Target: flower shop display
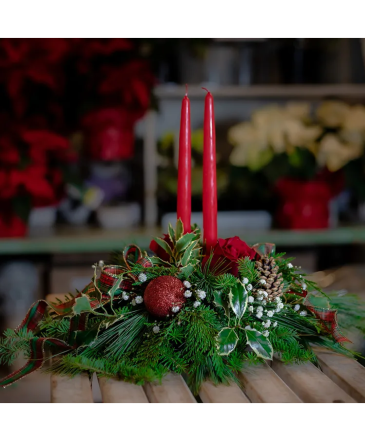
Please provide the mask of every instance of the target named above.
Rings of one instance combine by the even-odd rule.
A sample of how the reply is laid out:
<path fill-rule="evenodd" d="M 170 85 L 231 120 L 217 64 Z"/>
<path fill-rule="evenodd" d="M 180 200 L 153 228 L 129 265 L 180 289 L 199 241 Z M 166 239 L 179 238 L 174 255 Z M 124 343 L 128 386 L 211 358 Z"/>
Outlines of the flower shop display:
<path fill-rule="evenodd" d="M 288 228 L 326 228 L 329 224 L 329 202 L 346 187 L 350 189 L 360 198 L 364 197 L 361 183 L 365 173 L 364 151 L 365 139 L 365 107 L 361 105 L 351 105 L 335 100 L 322 102 L 312 113 L 309 103 L 289 103 L 284 106 L 270 106 L 254 112 L 250 121 L 244 122 L 234 126 L 229 130 L 228 137 L 234 148 L 230 157 L 231 164 L 236 167 L 249 169 L 250 171 L 264 175 L 268 183 L 274 187 L 281 202 L 277 217 L 280 226 Z M 319 211 L 319 206 L 326 207 Z"/>
<path fill-rule="evenodd" d="M 89 185 L 80 181 L 87 180 L 91 161 L 126 161 L 134 156 L 134 125 L 145 113 L 150 105 L 152 88 L 155 82 L 148 60 L 142 53 L 141 44 L 138 40 L 117 39 L 62 39 L 19 39 L 5 38 L 0 40 L 0 186 L 0 236 L 25 236 L 30 210 L 35 210 L 30 219 L 31 224 L 40 225 L 38 219 L 46 220 L 38 208 L 46 212 L 50 222 L 54 221 L 58 205 L 62 199 L 63 218 L 74 220 L 78 223 L 88 218 L 90 211 L 88 204 L 76 214 L 72 213 L 75 208 L 71 201 L 67 200 L 67 185 L 77 187 L 83 195 L 88 193 Z M 75 181 L 70 164 L 75 162 L 76 158 L 80 158 L 80 167 Z"/>
<path fill-rule="evenodd" d="M 281 253 L 276 253 L 274 244 L 259 244 L 251 246 L 239 238 L 217 239 L 216 220 L 212 220 L 211 207 L 205 203 L 203 213 L 203 236 L 197 225 L 185 226 L 179 217 L 175 229 L 171 225 L 163 238 L 156 238 L 151 242 L 152 257 L 133 244 L 113 254 L 109 263 L 95 263 L 91 281 L 85 289 L 53 304 L 42 300 L 34 304 L 18 328 L 6 331 L 0 343 L 0 361 L 11 363 L 21 350 L 29 357 L 26 365 L 0 381 L 0 385 L 5 387 L 43 366 L 46 358 L 44 351 L 47 346 L 56 357 L 48 371 L 70 376 L 85 372 L 107 377 L 113 377 L 139 384 L 161 378 L 169 372 L 185 373 L 193 392 L 197 394 L 203 381 L 209 378 L 216 384 L 233 380 L 238 382 L 236 372 L 246 364 L 259 364 L 275 357 L 287 362 L 310 361 L 319 364 L 311 345 L 319 345 L 351 357 L 357 356 L 343 345 L 349 340 L 341 333 L 337 321 L 337 311 L 331 307 L 329 298 L 295 266 Z M 203 198 L 216 206 L 217 196 L 214 153 L 215 146 L 213 96 L 208 92 L 205 104 L 204 149 L 212 155 L 204 155 L 204 169 L 210 171 L 212 179 L 204 184 Z M 351 320 L 354 308 L 358 316 L 362 310 L 348 304 L 344 312 Z M 190 172 L 179 177 L 180 182 L 190 180 Z M 191 191 L 186 183 L 178 189 L 183 193 Z M 337 308 L 342 305 L 337 297 Z M 346 304 L 346 295 L 342 299 Z"/>

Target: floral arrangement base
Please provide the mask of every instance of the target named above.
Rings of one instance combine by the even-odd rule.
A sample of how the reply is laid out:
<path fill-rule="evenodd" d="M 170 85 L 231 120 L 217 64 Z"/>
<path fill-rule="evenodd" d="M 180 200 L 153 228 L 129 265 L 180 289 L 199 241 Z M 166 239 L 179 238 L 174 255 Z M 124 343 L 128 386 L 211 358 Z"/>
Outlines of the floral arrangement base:
<path fill-rule="evenodd" d="M 179 219 L 174 230 L 170 224 L 167 235 L 151 242 L 150 247 L 155 253 L 152 257 L 134 245 L 126 247 L 122 252 L 112 254 L 110 263 L 99 262 L 93 266 L 94 273 L 90 284 L 81 291 L 55 303 L 40 300 L 32 306 L 17 330 L 7 330 L 0 342 L 0 362 L 11 363 L 20 351 L 24 351 L 29 360 L 24 367 L 0 381 L 0 386 L 7 386 L 43 366 L 46 359 L 44 348 L 49 347 L 58 360 L 47 371 L 70 376 L 87 372 L 139 384 L 161 379 L 169 372 L 186 373 L 192 393 L 198 393 L 203 381 L 210 379 L 215 384 L 237 381 L 237 374 L 246 364 L 259 364 L 274 357 L 285 362 L 310 361 L 320 365 L 311 345 L 322 346 L 352 357 L 356 354 L 343 346 L 347 339 L 340 331 L 337 321 L 337 310 L 330 303 L 330 299 L 296 267 L 283 254 L 277 254 L 273 244 L 260 244 L 250 247 L 238 237 L 219 240 L 209 253 L 201 243 L 199 229 L 195 224 L 187 234 L 182 223 Z M 342 298 L 351 321 L 360 315 L 361 307 Z"/>

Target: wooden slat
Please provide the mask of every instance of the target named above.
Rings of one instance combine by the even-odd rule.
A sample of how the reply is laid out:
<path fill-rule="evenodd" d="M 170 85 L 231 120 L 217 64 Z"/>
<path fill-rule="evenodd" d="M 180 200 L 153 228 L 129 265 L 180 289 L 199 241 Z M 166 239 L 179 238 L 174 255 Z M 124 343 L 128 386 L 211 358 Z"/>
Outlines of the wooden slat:
<path fill-rule="evenodd" d="M 330 378 L 340 387 L 358 402 L 365 403 L 365 368 L 356 361 L 340 354 L 320 349 L 322 350 L 316 350 L 316 354 L 320 363 L 323 372 Z"/>
<path fill-rule="evenodd" d="M 196 402 L 196 401 L 185 382 L 181 376 L 173 373 L 170 373 L 164 377 L 161 384 L 157 382 L 148 383 L 143 386 L 144 390 L 148 398 L 149 402 L 158 403 L 192 403 Z"/>
<path fill-rule="evenodd" d="M 263 364 L 255 366 L 247 366 L 238 374 L 243 384 L 243 389 L 245 393 L 252 402 L 259 403 L 296 403 L 301 401 L 298 397 L 270 367 L 266 364 Z"/>
<path fill-rule="evenodd" d="M 353 402 L 357 402 L 352 398 L 328 377 L 311 363 L 295 364 L 286 364 L 274 359 L 272 367 L 275 371 L 285 382 L 300 398 L 304 402 L 312 403 Z"/>
<path fill-rule="evenodd" d="M 122 381 L 116 379 L 98 378 L 99 383 L 102 397 L 102 401 L 105 403 L 148 403 L 148 400 L 142 386 Z"/>
<path fill-rule="evenodd" d="M 203 403 L 248 403 L 250 402 L 246 395 L 240 389 L 237 384 L 233 383 L 230 385 L 226 385 L 220 384 L 216 386 L 211 381 L 205 381 L 202 385 L 199 395 Z"/>
<path fill-rule="evenodd" d="M 93 403 L 91 381 L 86 373 L 71 378 L 67 376 L 51 375 L 51 403 Z"/>

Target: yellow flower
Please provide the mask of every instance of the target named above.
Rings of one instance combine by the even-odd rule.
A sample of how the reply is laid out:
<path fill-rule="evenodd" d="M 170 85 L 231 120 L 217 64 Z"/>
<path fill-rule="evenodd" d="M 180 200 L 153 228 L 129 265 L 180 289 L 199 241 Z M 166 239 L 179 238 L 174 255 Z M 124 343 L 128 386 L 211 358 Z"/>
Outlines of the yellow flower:
<path fill-rule="evenodd" d="M 346 117 L 350 110 L 350 106 L 343 102 L 334 100 L 325 101 L 317 108 L 316 114 L 321 123 L 328 127 L 337 127 L 341 126 L 344 122 Z"/>
<path fill-rule="evenodd" d="M 317 161 L 320 166 L 326 166 L 331 172 L 335 172 L 345 166 L 348 162 L 361 156 L 362 154 L 362 146 L 353 144 L 345 143 L 341 142 L 339 138 L 333 134 L 327 134 L 321 141 L 319 146 L 319 150 L 318 154 Z"/>
<path fill-rule="evenodd" d="M 353 131 L 364 132 L 365 130 L 365 110 L 364 106 L 360 105 L 357 105 L 350 108 L 349 112 L 346 113 L 343 125 L 344 128 L 349 131 Z"/>
<path fill-rule="evenodd" d="M 309 119 L 310 115 L 310 103 L 304 102 L 288 102 L 285 109 L 286 109 L 286 113 L 291 117 L 296 119 L 305 121 Z"/>
<path fill-rule="evenodd" d="M 301 121 L 297 120 L 287 120 L 285 127 L 285 131 L 287 136 L 287 140 L 290 145 L 300 147 L 307 147 L 312 144 L 318 138 L 322 131 L 322 128 L 319 126 L 308 126 L 304 125 Z"/>

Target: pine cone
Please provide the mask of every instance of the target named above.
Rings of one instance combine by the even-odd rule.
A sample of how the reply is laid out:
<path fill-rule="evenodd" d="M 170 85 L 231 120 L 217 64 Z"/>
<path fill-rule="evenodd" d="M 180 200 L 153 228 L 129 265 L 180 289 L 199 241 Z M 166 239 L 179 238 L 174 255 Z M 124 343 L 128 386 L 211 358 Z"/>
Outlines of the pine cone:
<path fill-rule="evenodd" d="M 262 289 L 256 289 L 254 294 L 258 297 L 258 291 L 261 290 L 266 291 L 268 295 L 267 301 L 273 301 L 277 297 L 282 295 L 284 286 L 282 274 L 279 271 L 279 267 L 277 266 L 273 257 L 263 256 L 260 261 L 256 261 L 255 266 L 259 276 L 259 280 L 265 280 L 267 283 L 262 285 Z"/>

